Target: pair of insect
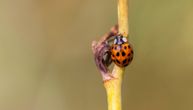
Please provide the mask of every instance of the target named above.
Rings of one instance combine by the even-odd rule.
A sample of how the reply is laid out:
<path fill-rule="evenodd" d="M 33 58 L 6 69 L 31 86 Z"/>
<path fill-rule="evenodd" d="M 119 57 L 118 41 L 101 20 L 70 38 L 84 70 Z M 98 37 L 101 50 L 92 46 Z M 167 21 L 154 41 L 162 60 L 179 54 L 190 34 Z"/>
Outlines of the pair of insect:
<path fill-rule="evenodd" d="M 117 35 L 116 37 L 115 35 L 114 42 L 110 47 L 110 51 L 111 59 L 117 66 L 121 67 L 125 67 L 129 65 L 133 59 L 133 50 L 131 46 L 128 42 L 127 38 L 122 35 Z"/>

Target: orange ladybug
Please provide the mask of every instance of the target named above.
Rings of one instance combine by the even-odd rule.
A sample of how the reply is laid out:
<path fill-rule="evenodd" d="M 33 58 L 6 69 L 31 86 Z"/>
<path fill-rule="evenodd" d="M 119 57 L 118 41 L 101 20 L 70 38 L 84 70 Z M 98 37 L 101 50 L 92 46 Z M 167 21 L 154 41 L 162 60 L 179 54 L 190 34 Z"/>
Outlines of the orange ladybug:
<path fill-rule="evenodd" d="M 116 36 L 114 40 L 114 42 L 111 47 L 111 58 L 112 60 L 117 66 L 122 67 L 127 67 L 125 66 L 129 65 L 133 58 L 133 50 L 132 48 L 128 42 L 126 37 L 120 36 Z"/>

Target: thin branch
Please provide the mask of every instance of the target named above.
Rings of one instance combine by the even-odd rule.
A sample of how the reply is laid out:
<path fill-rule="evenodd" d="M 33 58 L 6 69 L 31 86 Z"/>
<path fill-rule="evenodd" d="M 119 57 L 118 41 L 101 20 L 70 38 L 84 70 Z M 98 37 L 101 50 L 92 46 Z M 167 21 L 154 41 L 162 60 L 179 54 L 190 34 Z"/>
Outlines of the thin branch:
<path fill-rule="evenodd" d="M 126 35 L 123 36 L 127 37 L 129 33 L 128 20 L 128 0 L 118 0 L 118 17 L 119 31 L 121 33 Z"/>
<path fill-rule="evenodd" d="M 111 30 L 111 31 L 104 35 L 98 42 L 94 41 L 92 43 L 92 48 L 95 59 L 95 63 L 103 78 L 104 86 L 106 90 L 107 94 L 108 106 L 108 110 L 120 110 L 122 109 L 121 98 L 121 91 L 122 79 L 124 71 L 124 68 L 119 67 L 115 65 L 112 71 L 112 73 L 108 68 L 109 63 L 111 63 L 111 58 L 109 57 L 110 53 L 110 45 L 106 42 L 111 38 L 119 34 L 123 35 L 124 37 L 128 37 L 129 32 L 128 29 L 128 4 L 127 0 L 118 0 L 118 26 L 114 26 Z M 105 59 L 104 56 L 107 56 Z M 118 27 L 119 25 L 119 29 Z"/>
<path fill-rule="evenodd" d="M 116 65 L 115 65 L 112 72 L 112 76 L 115 78 L 112 80 L 110 80 L 104 83 L 104 85 L 106 89 L 107 93 L 108 105 L 108 110 L 122 110 L 121 95 L 122 78 L 124 73 L 124 68 L 121 68 Z M 119 33 L 121 34 L 125 37 L 128 37 L 129 32 L 128 25 L 128 4 L 127 0 L 118 0 L 118 17 Z"/>

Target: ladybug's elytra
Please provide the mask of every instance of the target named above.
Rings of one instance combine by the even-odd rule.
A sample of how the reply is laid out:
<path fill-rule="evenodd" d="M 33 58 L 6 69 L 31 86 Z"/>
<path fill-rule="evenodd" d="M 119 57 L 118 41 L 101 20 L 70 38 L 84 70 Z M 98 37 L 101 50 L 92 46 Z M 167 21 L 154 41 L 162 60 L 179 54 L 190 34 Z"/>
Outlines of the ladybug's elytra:
<path fill-rule="evenodd" d="M 116 36 L 114 40 L 114 44 L 112 44 L 111 49 L 111 58 L 112 60 L 117 66 L 122 67 L 127 67 L 125 66 L 129 65 L 133 58 L 133 50 L 129 43 L 128 42 L 126 38 L 127 37 L 120 36 Z"/>

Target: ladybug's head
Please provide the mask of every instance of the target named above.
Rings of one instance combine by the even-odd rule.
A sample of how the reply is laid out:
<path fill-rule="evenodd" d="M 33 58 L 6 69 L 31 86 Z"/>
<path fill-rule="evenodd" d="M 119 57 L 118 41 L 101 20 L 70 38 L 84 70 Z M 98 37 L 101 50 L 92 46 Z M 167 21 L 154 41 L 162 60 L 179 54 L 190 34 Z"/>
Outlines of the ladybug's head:
<path fill-rule="evenodd" d="M 122 36 L 116 36 L 114 40 L 114 44 L 119 44 L 117 45 L 123 44 L 127 42 L 127 38 Z"/>

